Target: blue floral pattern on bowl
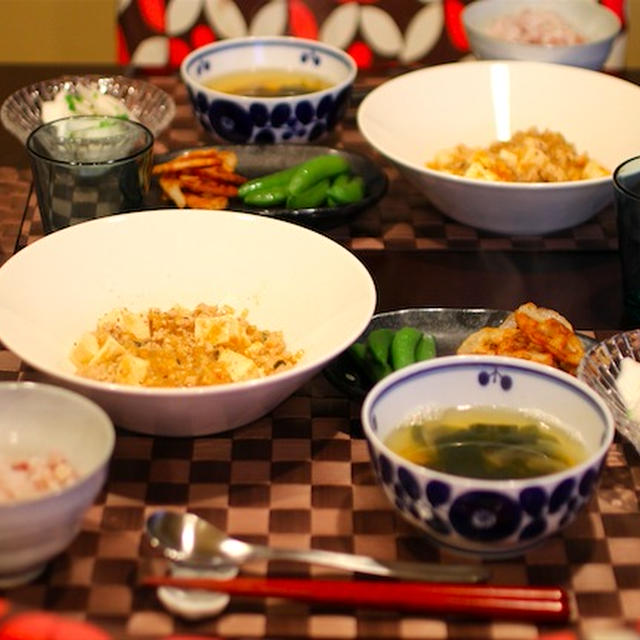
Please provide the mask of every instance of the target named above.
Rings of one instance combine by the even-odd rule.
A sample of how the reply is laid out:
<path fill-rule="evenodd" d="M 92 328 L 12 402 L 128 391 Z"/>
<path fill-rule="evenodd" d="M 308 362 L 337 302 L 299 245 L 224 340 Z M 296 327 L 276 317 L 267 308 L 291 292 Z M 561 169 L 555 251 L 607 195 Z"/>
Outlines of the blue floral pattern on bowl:
<path fill-rule="evenodd" d="M 241 38 L 218 42 L 195 51 L 185 59 L 181 71 L 195 115 L 203 127 L 216 138 L 235 144 L 253 143 L 258 144 L 313 142 L 332 131 L 345 114 L 349 104 L 356 67 L 347 54 L 323 43 L 296 38 L 272 37 L 268 38 Z M 332 87 L 303 95 L 271 98 L 226 95 L 208 88 L 203 84 L 215 74 L 217 57 L 236 55 L 249 57 L 254 49 L 259 50 L 265 58 L 279 54 L 283 64 L 295 69 L 311 69 L 322 73 L 332 80 Z"/>
<path fill-rule="evenodd" d="M 549 488 L 542 486 L 527 487 L 517 492 L 515 496 L 505 492 L 472 490 L 456 493 L 453 486 L 440 480 L 424 481 L 411 469 L 394 463 L 384 453 L 376 454 L 375 468 L 379 480 L 387 495 L 404 517 L 453 550 L 469 552 L 468 548 L 459 545 L 455 540 L 462 538 L 472 543 L 486 543 L 517 542 L 519 553 L 537 544 L 552 531 L 569 524 L 577 512 L 591 496 L 601 464 L 601 459 L 576 476 Z M 499 557 L 513 555 L 497 548 L 492 555 Z M 484 550 L 483 555 L 490 553 Z"/>
<path fill-rule="evenodd" d="M 207 131 L 227 141 L 238 144 L 248 143 L 267 144 L 286 142 L 313 142 L 334 129 L 336 125 L 343 117 L 348 107 L 352 87 L 348 87 L 334 95 L 328 95 L 319 100 L 304 99 L 298 102 L 293 110 L 288 102 L 277 102 L 270 108 L 259 102 L 251 103 L 247 108 L 227 99 L 214 99 L 210 101 L 203 92 L 194 93 L 189 87 L 189 96 L 197 118 Z"/>
<path fill-rule="evenodd" d="M 520 554 L 569 524 L 592 495 L 607 449 L 613 437 L 613 422 L 603 402 L 569 375 L 541 365 L 498 357 L 451 356 L 412 366 L 393 375 L 379 383 L 368 395 L 362 410 L 363 424 L 375 473 L 385 493 L 400 514 L 439 544 L 457 553 L 493 558 L 509 557 Z M 438 398 L 437 406 L 445 407 L 468 403 L 519 407 L 532 391 L 541 410 L 554 415 L 563 409 L 551 405 L 576 404 L 580 417 L 589 416 L 591 432 L 584 437 L 590 453 L 587 461 L 561 473 L 522 480 L 496 481 L 467 478 L 439 472 L 413 464 L 390 451 L 383 442 L 386 433 L 400 424 L 420 406 L 428 404 L 427 398 Z M 415 399 L 415 406 L 406 406 L 408 396 Z M 447 403 L 447 394 L 459 401 Z"/>

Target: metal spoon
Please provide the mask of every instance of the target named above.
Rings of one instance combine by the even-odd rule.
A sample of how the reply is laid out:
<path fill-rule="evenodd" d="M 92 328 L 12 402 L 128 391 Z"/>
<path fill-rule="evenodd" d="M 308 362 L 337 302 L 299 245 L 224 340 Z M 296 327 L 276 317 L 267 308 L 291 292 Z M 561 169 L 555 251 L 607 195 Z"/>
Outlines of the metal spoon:
<path fill-rule="evenodd" d="M 369 557 L 322 550 L 303 550 L 276 548 L 246 543 L 228 536 L 211 524 L 193 513 L 180 513 L 168 511 L 157 511 L 148 518 L 146 528 L 151 545 L 162 550 L 165 557 L 175 562 L 187 565 L 206 567 L 228 565 L 240 565 L 256 559 L 286 560 L 310 563 L 368 574 L 419 581 L 469 583 L 486 581 L 490 574 L 485 567 L 473 565 L 443 565 L 431 563 L 379 561 Z"/>

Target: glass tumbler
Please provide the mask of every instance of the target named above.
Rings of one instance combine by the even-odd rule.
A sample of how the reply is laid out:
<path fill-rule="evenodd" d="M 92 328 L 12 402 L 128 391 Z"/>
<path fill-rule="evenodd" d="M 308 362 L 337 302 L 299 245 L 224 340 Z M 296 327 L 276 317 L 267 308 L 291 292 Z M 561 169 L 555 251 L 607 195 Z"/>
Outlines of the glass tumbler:
<path fill-rule="evenodd" d="M 154 136 L 144 125 L 132 120 L 106 116 L 74 116 L 43 124 L 32 132 L 26 142 L 31 164 L 36 193 L 44 232 L 48 233 L 88 220 L 141 208 L 150 184 L 153 155 Z"/>
<path fill-rule="evenodd" d="M 616 168 L 613 174 L 618 231 L 619 249 L 622 277 L 624 308 L 628 320 L 634 327 L 640 327 L 640 155 L 625 161 Z"/>

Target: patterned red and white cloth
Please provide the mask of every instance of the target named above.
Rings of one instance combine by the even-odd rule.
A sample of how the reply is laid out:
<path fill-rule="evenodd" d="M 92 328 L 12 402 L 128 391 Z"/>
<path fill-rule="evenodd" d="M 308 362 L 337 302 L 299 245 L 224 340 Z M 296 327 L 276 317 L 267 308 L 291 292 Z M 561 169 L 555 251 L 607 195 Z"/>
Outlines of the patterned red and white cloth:
<path fill-rule="evenodd" d="M 430 64 L 456 61 L 468 55 L 469 47 L 461 20 L 461 12 L 469 0 L 120 0 L 118 20 L 119 62 L 145 68 L 177 69 L 184 57 L 195 48 L 220 39 L 251 35 L 291 35 L 321 40 L 348 51 L 361 69 L 383 64 Z M 613 69 L 623 67 L 626 47 L 626 28 L 618 37 L 606 66 Z M 627 23 L 627 0 L 599 0 L 620 17 L 624 28 Z"/>

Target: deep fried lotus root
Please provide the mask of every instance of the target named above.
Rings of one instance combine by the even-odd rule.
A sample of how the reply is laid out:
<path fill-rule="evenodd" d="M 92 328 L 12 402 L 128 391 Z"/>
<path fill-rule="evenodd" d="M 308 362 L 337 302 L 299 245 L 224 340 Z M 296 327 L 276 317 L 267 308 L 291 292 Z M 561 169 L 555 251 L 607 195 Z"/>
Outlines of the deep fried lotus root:
<path fill-rule="evenodd" d="M 539 347 L 517 328 L 499 326 L 501 327 L 485 327 L 468 336 L 457 349 L 457 354 L 496 355 L 514 357 L 533 361 L 555 367 L 554 356 Z"/>
<path fill-rule="evenodd" d="M 556 311 L 538 306 L 531 302 L 522 305 L 508 316 L 499 327 L 485 327 L 469 335 L 456 350 L 458 354 L 500 355 L 520 358 L 556 367 L 574 373 L 584 353 L 584 348 L 568 320 Z"/>
<path fill-rule="evenodd" d="M 549 352 L 556 358 L 560 367 L 565 370 L 574 373 L 584 354 L 584 348 L 582 343 L 576 335 L 572 326 L 566 318 L 554 310 L 536 306 L 532 303 L 527 303 L 518 308 L 515 312 L 515 319 L 520 330 L 533 342 Z"/>

